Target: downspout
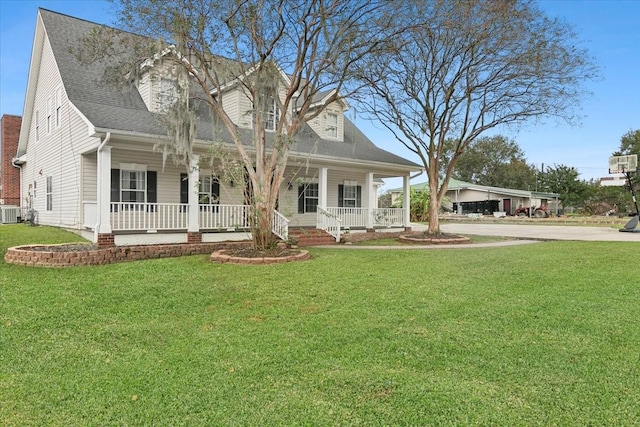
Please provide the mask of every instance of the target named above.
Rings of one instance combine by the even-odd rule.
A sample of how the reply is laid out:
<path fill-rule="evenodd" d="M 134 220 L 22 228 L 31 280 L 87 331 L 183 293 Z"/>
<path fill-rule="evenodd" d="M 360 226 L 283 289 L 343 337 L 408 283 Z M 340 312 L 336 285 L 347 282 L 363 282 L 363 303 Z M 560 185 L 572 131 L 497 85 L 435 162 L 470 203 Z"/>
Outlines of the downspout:
<path fill-rule="evenodd" d="M 97 242 L 97 235 L 101 225 L 101 209 L 102 207 L 100 201 L 100 184 L 99 186 L 100 180 L 100 176 L 96 170 L 96 172 L 98 175 L 97 179 L 98 187 L 96 204 L 97 208 L 97 223 L 95 224 L 94 233 L 95 239 Z M 98 158 L 100 153 L 103 149 L 105 145 L 109 142 L 111 136 L 111 132 L 107 132 L 104 139 L 99 146 L 97 150 L 97 164 L 99 164 Z"/>
<path fill-rule="evenodd" d="M 103 140 L 98 148 L 97 152 L 99 153 L 109 141 L 111 136 L 111 132 L 107 132 L 104 140 Z"/>
<path fill-rule="evenodd" d="M 23 170 L 22 166 L 17 163 L 18 158 L 13 158 L 11 162 L 12 166 L 13 166 L 19 169 L 19 193 L 20 191 L 19 198 L 19 203 L 21 221 L 23 218 L 22 212 L 23 194 Z"/>

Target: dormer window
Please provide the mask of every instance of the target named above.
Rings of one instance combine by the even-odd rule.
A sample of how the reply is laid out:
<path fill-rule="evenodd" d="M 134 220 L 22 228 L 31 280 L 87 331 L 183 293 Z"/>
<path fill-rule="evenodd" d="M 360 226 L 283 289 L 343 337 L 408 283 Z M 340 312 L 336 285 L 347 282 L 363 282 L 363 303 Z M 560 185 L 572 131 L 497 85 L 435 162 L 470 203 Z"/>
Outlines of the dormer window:
<path fill-rule="evenodd" d="M 265 130 L 274 131 L 276 130 L 276 126 L 279 119 L 279 108 L 275 99 L 272 96 L 265 104 L 265 111 L 263 111 L 263 122 Z"/>
<path fill-rule="evenodd" d="M 178 93 L 175 81 L 169 78 L 160 78 L 160 90 L 158 94 L 158 111 L 166 111 L 177 101 L 178 97 Z"/>
<path fill-rule="evenodd" d="M 338 115 L 334 113 L 327 113 L 326 120 L 326 128 L 325 133 L 327 137 L 332 138 L 338 138 Z"/>

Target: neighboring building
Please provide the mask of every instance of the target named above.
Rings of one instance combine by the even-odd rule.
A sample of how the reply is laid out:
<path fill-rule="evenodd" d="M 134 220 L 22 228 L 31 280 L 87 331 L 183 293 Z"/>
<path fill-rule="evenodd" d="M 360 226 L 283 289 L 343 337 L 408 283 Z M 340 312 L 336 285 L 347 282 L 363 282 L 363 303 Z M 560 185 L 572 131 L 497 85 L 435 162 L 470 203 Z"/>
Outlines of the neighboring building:
<path fill-rule="evenodd" d="M 607 177 L 603 177 L 599 179 L 599 185 L 602 186 L 624 186 L 627 184 L 627 180 L 625 176 L 623 175 L 613 175 L 615 176 Z"/>
<path fill-rule="evenodd" d="M 23 203 L 36 210 L 38 223 L 80 230 L 100 245 L 158 242 L 213 241 L 232 238 L 228 232 L 247 230 L 247 207 L 241 186 L 220 180 L 208 163 L 194 162 L 190 168 L 163 162 L 162 154 L 152 148 L 168 134 L 157 119 L 163 115 L 163 104 L 175 88 L 168 76 L 166 63 L 161 57 L 146 61 L 143 74 L 135 85 L 123 90 L 99 83 L 104 71 L 101 64 L 82 65 L 70 51 L 99 25 L 40 8 L 37 19 L 17 159 L 22 169 Z M 336 101 L 303 128 L 293 144 L 277 208 L 289 221 L 289 226 L 304 226 L 328 229 L 339 217 L 341 228 L 409 227 L 409 211 L 402 209 L 377 210 L 376 189 L 380 178 L 403 177 L 407 189 L 410 174 L 420 170 L 419 165 L 377 147 L 345 116 L 346 102 Z M 251 138 L 251 104 L 238 85 L 230 85 L 220 96 L 240 135 L 249 142 Z M 201 155 L 209 154 L 212 140 L 227 140 L 226 149 L 234 149 L 224 131 L 203 120 L 198 122 L 195 152 Z"/>
<path fill-rule="evenodd" d="M 7 205 L 20 206 L 21 202 L 20 191 L 20 169 L 12 164 L 17 152 L 21 123 L 21 117 L 10 115 L 3 115 L 0 121 L 0 205 Z"/>
<path fill-rule="evenodd" d="M 539 192 L 478 185 L 454 179 L 450 179 L 446 194 L 447 199 L 443 204 L 444 209 L 457 214 L 491 214 L 503 212 L 507 215 L 513 215 L 518 208 L 522 207 L 527 208 L 532 207 L 547 206 L 551 212 L 557 212 L 559 208 L 559 194 L 555 193 Z M 392 200 L 396 201 L 400 200 L 404 189 L 397 188 L 390 190 Z M 429 191 L 428 183 L 421 183 L 410 186 L 417 191 Z"/>

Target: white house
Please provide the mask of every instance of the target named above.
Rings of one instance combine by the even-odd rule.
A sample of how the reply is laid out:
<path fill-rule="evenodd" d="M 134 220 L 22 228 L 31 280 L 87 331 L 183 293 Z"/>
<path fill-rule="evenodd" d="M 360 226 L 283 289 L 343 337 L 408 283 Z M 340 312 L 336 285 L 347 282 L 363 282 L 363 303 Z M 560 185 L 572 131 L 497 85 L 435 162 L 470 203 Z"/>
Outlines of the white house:
<path fill-rule="evenodd" d="M 188 168 L 168 162 L 163 166 L 162 154 L 152 147 L 168 134 L 158 119 L 162 114 L 166 82 L 162 75 L 162 58 L 151 64 L 137 84 L 121 90 L 99 83 L 105 68 L 99 63 L 84 66 L 71 52 L 98 24 L 40 8 L 38 13 L 17 155 L 14 163 L 21 168 L 21 192 L 22 208 L 36 213 L 38 223 L 78 230 L 101 245 L 138 243 L 215 241 L 232 238 L 232 233 L 240 231 L 245 239 L 247 207 L 240 185 L 220 180 L 209 164 L 198 160 Z M 286 236 L 288 226 L 321 228 L 334 233 L 341 228 L 409 227 L 409 212 L 404 209 L 378 209 L 375 189 L 382 178 L 404 177 L 404 187 L 409 189 L 409 175 L 420 170 L 421 166 L 377 147 L 344 115 L 348 105 L 337 100 L 298 134 L 293 144 L 278 202 L 277 234 Z M 250 102 L 237 85 L 230 85 L 225 93 L 225 107 L 241 135 L 249 141 L 251 136 Z M 203 155 L 209 153 L 212 140 L 231 142 L 224 132 L 214 128 L 203 113 L 198 119 L 196 153 Z M 225 149 L 232 150 L 234 145 L 227 143 Z"/>

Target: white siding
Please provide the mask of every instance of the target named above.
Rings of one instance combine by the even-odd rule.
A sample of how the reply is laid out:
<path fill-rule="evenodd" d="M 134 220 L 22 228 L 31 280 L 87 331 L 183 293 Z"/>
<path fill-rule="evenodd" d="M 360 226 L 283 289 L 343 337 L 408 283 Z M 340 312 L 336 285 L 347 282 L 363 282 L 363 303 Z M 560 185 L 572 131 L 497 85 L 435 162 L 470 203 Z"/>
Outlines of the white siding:
<path fill-rule="evenodd" d="M 237 107 L 237 124 L 242 127 L 249 128 L 252 126 L 252 114 L 253 106 L 251 101 L 247 95 L 240 90 L 234 90 L 232 96 L 230 93 L 230 97 L 235 95 L 235 100 Z M 225 104 L 225 111 L 228 107 L 228 104 Z"/>
<path fill-rule="evenodd" d="M 70 105 L 47 38 L 45 38 L 42 53 L 41 64 L 37 80 L 32 111 L 26 113 L 34 117 L 36 111 L 40 111 L 40 141 L 35 143 L 35 119 L 31 123 L 27 144 L 26 161 L 23 171 L 23 194 L 27 198 L 30 184 L 37 183 L 37 195 L 33 206 L 38 212 L 38 220 L 40 224 L 74 228 L 81 228 L 82 199 L 81 152 L 85 152 L 98 144 L 98 139 L 88 137 L 86 124 Z M 52 176 L 52 211 L 46 211 L 46 176 Z M 56 91 L 62 87 L 60 99 L 60 125 L 56 127 Z M 47 103 L 50 98 L 52 102 L 51 131 L 47 133 Z"/>
<path fill-rule="evenodd" d="M 239 88 L 231 91 L 227 94 L 224 95 L 224 108 L 236 125 L 243 127 L 248 128 L 252 127 L 252 114 L 253 106 L 251 101 L 247 95 Z M 282 101 L 285 98 L 287 89 L 282 84 L 279 89 L 279 96 Z M 287 113 L 290 114 L 290 109 Z"/>
<path fill-rule="evenodd" d="M 136 85 L 138 91 L 149 111 L 160 112 L 160 106 L 159 97 L 161 85 L 161 79 L 164 77 L 172 79 L 175 79 L 175 66 L 169 61 L 158 61 L 153 67 L 148 69 L 140 78 Z"/>
<path fill-rule="evenodd" d="M 244 95 L 240 90 L 235 89 L 223 94 L 222 97 L 222 102 L 223 108 L 233 123 L 239 126 L 247 127 L 247 121 L 248 119 L 250 124 L 250 117 L 240 115 L 240 98 L 248 99 Z M 245 111 L 243 106 L 243 111 Z"/>
<path fill-rule="evenodd" d="M 121 145 L 116 145 L 112 152 L 112 169 L 119 169 L 123 163 L 133 163 L 146 166 L 147 171 L 157 171 L 157 199 L 158 203 L 180 203 L 180 175 L 187 173 L 185 166 L 177 166 L 173 164 L 171 160 L 168 160 L 163 171 L 162 161 L 162 157 L 160 153 L 150 153 L 123 149 Z M 244 198 L 241 186 L 237 185 L 232 186 L 227 183 L 221 183 L 220 188 L 220 204 L 244 204 Z M 206 167 L 201 167 L 201 174 L 212 174 L 212 170 Z"/>
<path fill-rule="evenodd" d="M 96 151 L 82 156 L 82 201 L 86 201 L 97 202 L 97 156 Z"/>
<path fill-rule="evenodd" d="M 316 225 L 316 213 L 298 214 L 298 186 L 305 182 L 314 183 L 318 182 L 318 169 L 310 169 L 302 173 L 296 169 L 292 168 L 288 168 L 285 174 L 285 180 L 281 188 L 279 203 L 279 211 L 290 219 L 290 227 L 301 226 L 309 227 Z M 344 181 L 354 181 L 361 187 L 362 191 L 361 207 L 368 206 L 368 192 L 365 187 L 366 170 L 357 171 L 335 170 L 329 168 L 327 182 L 327 207 L 338 207 L 338 186 L 344 183 Z M 292 184 L 291 189 L 286 188 L 290 181 Z"/>
<path fill-rule="evenodd" d="M 335 139 L 339 141 L 344 141 L 344 113 L 342 108 L 342 104 L 336 101 L 328 105 L 327 107 L 320 115 L 308 122 L 309 125 L 314 131 L 318 135 L 322 138 L 329 139 Z M 328 113 L 332 113 L 337 115 L 338 123 L 337 134 L 337 138 L 332 138 L 327 136 L 327 131 L 328 126 L 327 119 Z"/>
<path fill-rule="evenodd" d="M 150 111 L 153 107 L 152 100 L 152 81 L 149 71 L 142 76 L 137 84 L 137 89 L 145 104 Z"/>

